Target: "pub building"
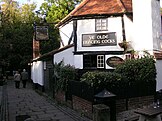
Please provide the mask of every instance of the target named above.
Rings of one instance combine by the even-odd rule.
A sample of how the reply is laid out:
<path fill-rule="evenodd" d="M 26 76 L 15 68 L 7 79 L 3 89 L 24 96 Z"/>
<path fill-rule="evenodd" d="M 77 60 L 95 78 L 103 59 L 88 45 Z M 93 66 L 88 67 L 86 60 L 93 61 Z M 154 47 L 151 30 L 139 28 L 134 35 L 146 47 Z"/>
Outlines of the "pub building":
<path fill-rule="evenodd" d="M 125 59 L 138 58 L 142 57 L 145 53 L 143 52 L 146 51 L 155 57 L 156 62 L 157 76 L 157 90 L 162 89 L 162 51 L 161 44 L 162 46 L 161 33 L 161 25 L 160 4 L 160 0 L 83 0 L 75 9 L 62 20 L 56 26 L 59 30 L 61 39 L 60 44 L 60 48 L 53 51 L 53 64 L 63 61 L 65 65 L 69 64 L 80 70 L 80 72 L 84 72 L 90 70 L 114 70 L 116 65 L 123 62 Z M 34 73 L 39 73 L 33 71 L 33 79 L 41 80 L 44 78 L 38 74 L 37 79 Z M 35 70 L 35 67 L 38 67 L 35 62 L 33 64 L 32 70 Z M 40 63 L 42 69 L 43 67 L 43 62 L 37 62 Z M 131 54 L 132 50 L 135 52 L 133 56 Z M 44 83 L 42 80 L 42 86 Z M 41 74 L 43 72 L 40 70 Z"/>
<path fill-rule="evenodd" d="M 65 64 L 69 64 L 83 71 L 99 69 L 104 70 L 110 70 L 115 69 L 115 66 L 123 61 L 123 60 L 132 58 L 131 52 L 133 49 L 134 53 L 133 58 L 140 58 L 145 54 L 144 51 L 146 51 L 155 56 L 156 61 L 157 75 L 157 90 L 162 89 L 162 74 L 160 74 L 160 70 L 162 72 L 162 60 L 161 55 L 162 50 L 161 46 L 162 42 L 160 39 L 161 29 L 160 0 L 83 0 L 76 8 L 59 23 L 56 25 L 59 29 L 61 38 L 60 47 L 61 51 L 56 52 L 54 55 L 54 63 L 58 63 L 62 60 Z"/>

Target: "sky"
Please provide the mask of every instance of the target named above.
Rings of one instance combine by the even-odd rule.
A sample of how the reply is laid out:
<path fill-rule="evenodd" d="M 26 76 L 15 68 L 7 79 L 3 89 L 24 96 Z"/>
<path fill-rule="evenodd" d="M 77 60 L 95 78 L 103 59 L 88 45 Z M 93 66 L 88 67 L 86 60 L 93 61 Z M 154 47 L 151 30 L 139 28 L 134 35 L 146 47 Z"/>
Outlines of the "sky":
<path fill-rule="evenodd" d="M 18 1 L 20 4 L 27 3 L 30 1 L 32 3 L 33 2 L 37 3 L 37 8 L 40 8 L 38 7 L 42 5 L 40 4 L 44 2 L 44 0 L 15 0 Z M 160 0 L 160 4 L 162 8 L 162 0 Z"/>
<path fill-rule="evenodd" d="M 33 2 L 37 4 L 37 9 L 39 9 L 39 8 L 44 1 L 45 0 L 14 0 L 20 3 L 21 4 L 29 3 L 33 3 Z"/>

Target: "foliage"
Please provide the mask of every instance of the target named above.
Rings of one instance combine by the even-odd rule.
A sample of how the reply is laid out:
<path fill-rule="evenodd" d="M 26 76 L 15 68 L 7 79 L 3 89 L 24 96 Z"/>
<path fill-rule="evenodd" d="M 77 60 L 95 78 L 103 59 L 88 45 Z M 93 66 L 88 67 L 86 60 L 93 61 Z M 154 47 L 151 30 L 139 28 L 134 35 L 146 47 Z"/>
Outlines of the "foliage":
<path fill-rule="evenodd" d="M 127 97 L 138 96 L 154 94 L 156 90 L 156 74 L 155 61 L 151 58 L 147 56 L 143 57 L 145 58 L 128 60 L 126 62 L 116 67 L 116 68 L 117 69 L 112 72 L 101 72 L 99 71 L 87 72 L 81 76 L 81 82 L 85 82 L 86 83 L 90 86 L 94 88 L 96 90 L 102 90 L 105 88 L 110 91 L 119 96 Z"/>
<path fill-rule="evenodd" d="M 21 6 L 15 1 L 7 0 L 3 0 L 2 9 L 1 20 L 2 20 L 0 28 L 0 39 L 0 64 L 1 62 L 5 66 L 6 70 L 15 70 L 23 68 L 27 68 L 28 64 L 32 59 L 33 53 L 33 44 L 32 46 L 34 32 L 33 25 L 36 21 L 36 23 L 40 23 L 42 18 L 41 17 L 36 15 L 35 12 L 36 4 L 24 4 Z M 40 54 L 43 54 L 53 50 L 59 47 L 59 41 L 58 30 L 54 29 L 54 25 L 50 23 L 49 28 L 49 34 L 50 38 L 49 41 L 41 42 L 40 43 Z"/>
<path fill-rule="evenodd" d="M 123 76 L 117 73 L 111 72 L 106 72 L 94 71 L 92 72 L 87 72 L 84 74 L 82 76 L 80 80 L 82 81 L 80 82 L 85 82 L 92 87 L 97 90 L 99 89 L 103 89 L 105 88 L 109 90 L 113 90 L 115 88 L 125 88 L 127 84 L 127 79 Z"/>
<path fill-rule="evenodd" d="M 127 60 L 126 62 L 121 65 L 120 65 L 116 68 L 115 72 L 120 74 L 128 78 L 129 83 L 131 84 L 141 82 L 145 82 L 147 81 L 148 83 L 152 81 L 155 81 L 156 77 L 156 71 L 155 62 L 152 58 L 145 56 L 144 58 L 138 59 Z"/>
<path fill-rule="evenodd" d="M 83 0 L 45 0 L 48 2 L 44 2 L 41 7 L 40 9 L 43 16 L 45 13 L 47 17 L 46 17 L 48 22 L 56 22 L 56 23 L 60 21 L 65 17 L 74 9 L 76 5 L 82 1 Z"/>
<path fill-rule="evenodd" d="M 64 65 L 63 61 L 61 61 L 61 62 L 57 64 L 56 62 L 54 65 L 54 73 L 55 87 L 55 91 L 57 92 L 59 90 L 66 90 L 68 82 L 68 81 L 72 81 L 74 80 L 76 76 L 76 72 L 74 67 L 69 65 Z"/>

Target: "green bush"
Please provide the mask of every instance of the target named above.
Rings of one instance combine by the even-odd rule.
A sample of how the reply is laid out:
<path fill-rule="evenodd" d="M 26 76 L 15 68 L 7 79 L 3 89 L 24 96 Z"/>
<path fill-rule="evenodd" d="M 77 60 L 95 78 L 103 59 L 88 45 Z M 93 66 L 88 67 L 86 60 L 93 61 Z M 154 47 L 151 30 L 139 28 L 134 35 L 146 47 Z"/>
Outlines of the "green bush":
<path fill-rule="evenodd" d="M 84 74 L 82 76 L 80 80 L 83 82 L 87 83 L 88 85 L 92 87 L 96 90 L 100 90 L 105 88 L 109 91 L 110 91 L 119 96 L 121 96 L 125 95 L 126 97 L 130 97 L 146 95 L 154 94 L 154 93 L 156 90 L 156 75 L 155 60 L 154 62 L 153 58 L 147 57 L 143 57 L 145 58 L 138 59 L 134 59 L 125 61 L 124 63 L 116 67 L 117 68 L 113 71 L 115 72 L 101 72 L 99 71 L 87 72 Z"/>
<path fill-rule="evenodd" d="M 84 74 L 82 76 L 80 80 L 82 81 L 80 82 L 84 82 L 86 83 L 90 86 L 94 88 L 95 91 L 100 91 L 104 89 L 107 89 L 108 91 L 112 91 L 112 92 L 117 94 L 117 92 L 118 94 L 120 89 L 120 91 L 126 88 L 127 86 L 127 79 L 123 76 L 117 73 L 111 72 L 106 72 L 94 71 L 92 72 L 87 72 Z"/>
<path fill-rule="evenodd" d="M 64 65 L 63 61 L 61 61 L 61 62 L 57 64 L 56 62 L 54 65 L 54 80 L 55 82 L 54 87 L 56 92 L 59 90 L 64 90 L 65 92 L 68 82 L 69 81 L 71 81 L 75 80 L 76 76 L 77 75 L 74 67 L 70 65 Z"/>
<path fill-rule="evenodd" d="M 126 62 L 121 65 L 118 66 L 114 72 L 117 73 L 118 73 L 126 77 L 128 82 L 128 94 L 126 95 L 131 96 L 138 96 L 149 95 L 153 95 L 155 93 L 156 89 L 156 71 L 155 62 L 153 58 L 146 56 L 146 57 L 138 59 L 127 60 Z"/>
<path fill-rule="evenodd" d="M 156 73 L 155 60 L 154 62 L 153 58 L 147 57 L 143 57 L 145 58 L 137 59 L 127 60 L 126 62 L 118 66 L 117 67 L 115 71 L 114 72 L 118 73 L 126 77 L 127 77 L 128 81 L 129 85 L 134 84 L 146 82 L 145 83 L 155 82 L 156 77 Z"/>

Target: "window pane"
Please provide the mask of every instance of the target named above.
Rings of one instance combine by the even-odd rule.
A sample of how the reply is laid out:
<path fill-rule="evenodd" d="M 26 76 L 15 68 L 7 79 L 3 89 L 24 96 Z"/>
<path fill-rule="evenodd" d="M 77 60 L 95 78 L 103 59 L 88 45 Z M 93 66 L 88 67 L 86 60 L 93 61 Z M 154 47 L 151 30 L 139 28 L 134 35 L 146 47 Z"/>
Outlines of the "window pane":
<path fill-rule="evenodd" d="M 107 19 L 96 19 L 96 31 L 99 31 L 108 30 L 107 27 Z"/>
<path fill-rule="evenodd" d="M 84 68 L 91 68 L 89 69 L 94 68 L 92 69 L 97 68 L 97 55 L 83 55 L 83 64 Z"/>
<path fill-rule="evenodd" d="M 104 55 L 97 55 L 97 68 L 104 68 Z"/>

